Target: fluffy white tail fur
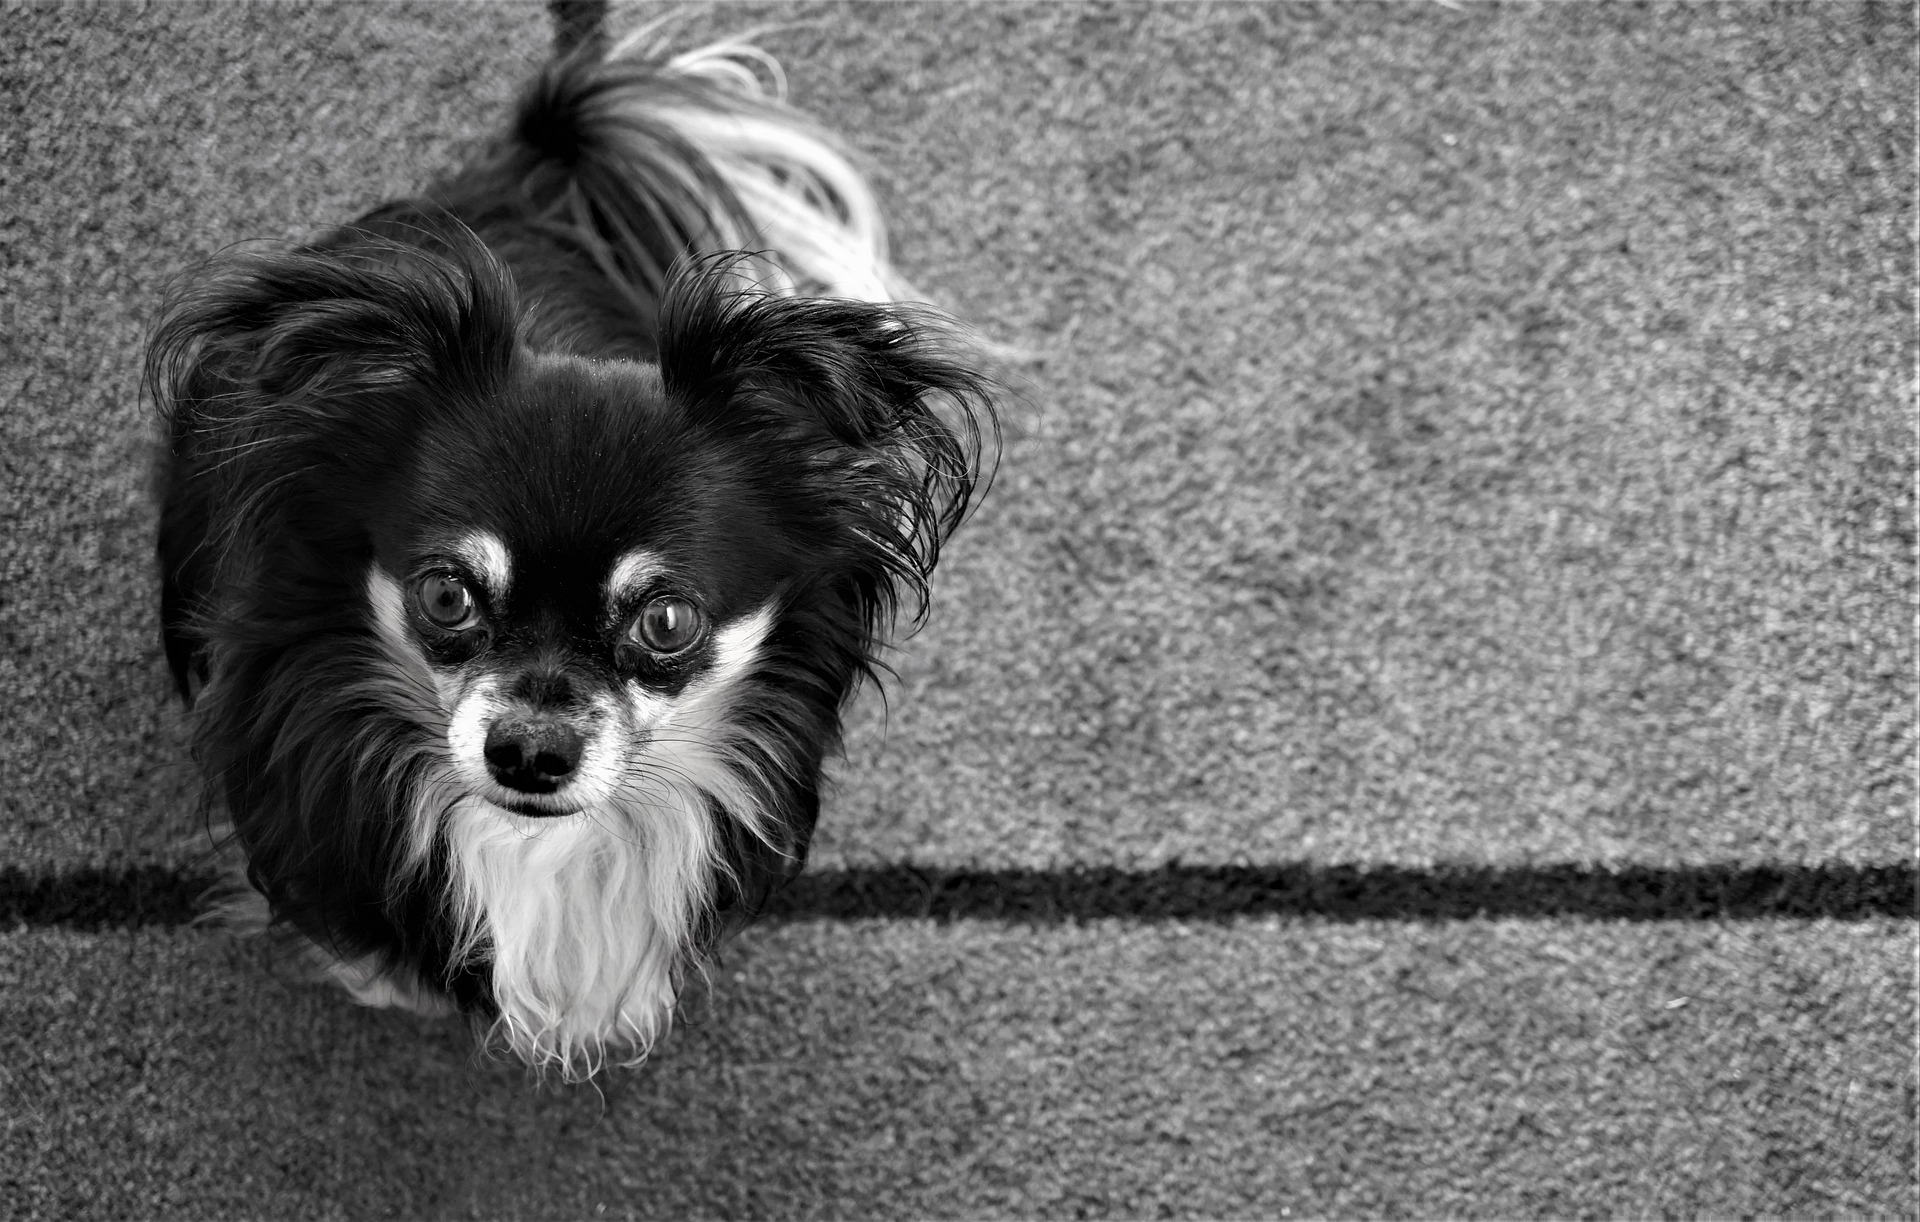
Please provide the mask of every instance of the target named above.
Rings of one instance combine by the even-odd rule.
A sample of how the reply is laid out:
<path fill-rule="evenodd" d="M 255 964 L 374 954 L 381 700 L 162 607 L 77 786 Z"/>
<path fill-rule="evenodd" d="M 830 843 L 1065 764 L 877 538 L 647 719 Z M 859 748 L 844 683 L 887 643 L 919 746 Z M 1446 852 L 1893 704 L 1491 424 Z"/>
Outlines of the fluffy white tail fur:
<path fill-rule="evenodd" d="M 666 72 L 725 90 L 739 105 L 723 112 L 708 107 L 669 105 L 650 98 L 638 120 L 667 129 L 702 152 L 739 201 L 752 228 L 744 233 L 722 216 L 712 237 L 717 248 L 766 251 L 773 257 L 769 289 L 788 294 L 888 302 L 914 296 L 889 265 L 885 227 L 879 205 L 842 142 L 785 101 L 785 77 L 774 57 L 743 39 L 730 39 L 669 56 L 662 33 L 665 18 L 647 23 L 620 39 L 607 53 L 607 60 L 642 59 L 663 63 Z"/>

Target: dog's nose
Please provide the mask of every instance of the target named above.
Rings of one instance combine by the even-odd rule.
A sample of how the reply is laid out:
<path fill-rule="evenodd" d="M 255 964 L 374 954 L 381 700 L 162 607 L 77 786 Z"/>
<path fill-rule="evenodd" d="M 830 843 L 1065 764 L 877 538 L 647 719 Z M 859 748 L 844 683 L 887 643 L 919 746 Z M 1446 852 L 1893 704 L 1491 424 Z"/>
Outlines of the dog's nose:
<path fill-rule="evenodd" d="M 551 716 L 529 715 L 506 715 L 490 726 L 483 752 L 492 776 L 502 785 L 525 794 L 554 793 L 579 764 L 583 743 L 580 734 L 564 721 Z"/>

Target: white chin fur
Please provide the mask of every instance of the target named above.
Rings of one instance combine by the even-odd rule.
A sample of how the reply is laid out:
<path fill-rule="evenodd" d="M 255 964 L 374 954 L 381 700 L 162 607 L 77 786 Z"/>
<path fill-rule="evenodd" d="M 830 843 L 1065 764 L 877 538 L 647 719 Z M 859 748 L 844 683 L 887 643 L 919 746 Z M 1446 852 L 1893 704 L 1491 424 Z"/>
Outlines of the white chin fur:
<path fill-rule="evenodd" d="M 453 963 L 489 963 L 497 1019 L 491 1039 L 530 1065 L 579 1081 L 609 1064 L 637 1064 L 669 1025 L 682 973 L 695 954 L 697 930 L 721 870 L 713 807 L 760 834 L 769 820 L 758 761 L 782 758 L 774 743 L 749 743 L 733 710 L 774 618 L 766 608 L 718 628 L 710 669 L 671 699 L 633 686 L 622 700 L 595 701 L 591 743 L 571 793 L 585 809 L 545 819 L 515 814 L 487 800 L 494 790 L 481 757 L 487 716 L 501 702 L 494 683 L 481 676 L 468 684 L 429 665 L 405 627 L 399 585 L 374 565 L 368 591 L 375 627 L 394 670 L 416 677 L 409 690 L 437 705 L 447 734 L 447 756 L 413 795 L 412 862 L 418 867 L 442 844 L 450 877 L 448 909 L 457 929 Z M 436 993 L 369 963 L 335 961 L 326 972 L 361 1003 L 433 1013 L 447 1008 Z"/>
<path fill-rule="evenodd" d="M 491 958 L 493 998 L 499 1010 L 493 1038 L 525 1062 L 573 1080 L 590 1076 L 607 1063 L 637 1064 L 665 1030 L 675 1001 L 680 967 L 692 944 L 693 925 L 711 892 L 712 832 L 705 810 L 659 804 L 618 805 L 568 817 L 539 819 L 516 816 L 473 797 L 456 802 L 444 825 L 454 889 L 451 906 L 462 934 L 456 959 Z"/>
<path fill-rule="evenodd" d="M 749 756 L 732 710 L 773 618 L 765 609 L 720 628 L 710 669 L 671 699 L 633 688 L 625 702 L 596 706 L 597 733 L 580 770 L 580 813 L 542 818 L 518 815 L 487 800 L 489 788 L 469 785 L 485 731 L 464 730 L 467 705 L 491 705 L 491 692 L 458 702 L 448 727 L 452 765 L 443 783 L 427 785 L 417 797 L 415 844 L 431 844 L 434 829 L 446 847 L 457 939 L 454 962 L 491 961 L 491 992 L 499 1014 L 491 1038 L 523 1061 L 571 1080 L 589 1077 L 607 1064 L 638 1064 L 669 1025 L 682 972 L 695 953 L 697 926 L 710 903 L 721 863 L 712 807 L 759 833 L 768 819 L 752 758 L 777 758 L 764 748 Z"/>

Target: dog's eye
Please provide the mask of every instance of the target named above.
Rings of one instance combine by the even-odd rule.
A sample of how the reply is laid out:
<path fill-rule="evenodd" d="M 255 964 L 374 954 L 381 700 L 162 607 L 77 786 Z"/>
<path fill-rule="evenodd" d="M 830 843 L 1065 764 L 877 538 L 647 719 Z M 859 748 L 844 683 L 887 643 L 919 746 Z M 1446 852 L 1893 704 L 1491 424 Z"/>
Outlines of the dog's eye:
<path fill-rule="evenodd" d="M 421 612 L 430 623 L 449 631 L 458 631 L 472 626 L 478 619 L 475 599 L 465 583 L 452 574 L 436 573 L 421 579 L 416 586 L 416 600 Z"/>
<path fill-rule="evenodd" d="M 646 603 L 629 634 L 648 650 L 658 655 L 673 655 L 684 651 L 698 640 L 702 632 L 703 620 L 699 609 L 687 599 L 676 596 L 659 596 Z"/>

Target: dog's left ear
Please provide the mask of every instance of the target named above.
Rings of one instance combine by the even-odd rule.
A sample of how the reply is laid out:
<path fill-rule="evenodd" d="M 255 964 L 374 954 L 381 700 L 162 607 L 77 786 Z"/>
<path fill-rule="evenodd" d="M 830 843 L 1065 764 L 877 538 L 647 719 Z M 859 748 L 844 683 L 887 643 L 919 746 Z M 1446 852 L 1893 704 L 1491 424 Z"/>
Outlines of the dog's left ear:
<path fill-rule="evenodd" d="M 696 421 L 724 435 L 748 438 L 771 472 L 788 472 L 808 482 L 810 494 L 826 499 L 828 516 L 839 521 L 851 550 L 879 548 L 877 559 L 893 579 L 874 594 L 889 604 L 895 580 L 914 594 L 917 618 L 925 612 L 926 585 L 944 541 L 963 519 L 983 475 L 983 456 L 998 454 L 993 382 L 976 368 L 970 346 L 952 322 L 928 307 L 837 299 L 783 297 L 731 287 L 732 265 L 723 261 L 680 273 L 670 288 L 663 312 L 660 359 L 664 387 L 687 407 Z"/>

